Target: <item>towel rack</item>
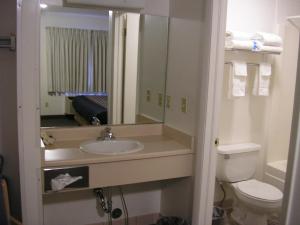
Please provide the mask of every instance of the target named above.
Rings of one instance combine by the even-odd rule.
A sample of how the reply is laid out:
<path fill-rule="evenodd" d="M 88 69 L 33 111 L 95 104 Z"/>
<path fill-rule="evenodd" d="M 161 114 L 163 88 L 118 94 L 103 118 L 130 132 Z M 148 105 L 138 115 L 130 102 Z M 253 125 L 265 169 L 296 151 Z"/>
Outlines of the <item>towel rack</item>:
<path fill-rule="evenodd" d="M 255 51 L 248 49 L 250 50 L 245 49 L 229 48 L 225 47 L 225 51 L 230 52 L 230 51 L 233 52 L 243 52 L 247 53 L 262 54 L 267 54 L 280 55 L 281 53 L 281 51 Z"/>
<path fill-rule="evenodd" d="M 16 36 L 14 35 L 10 35 L 12 36 L 0 36 L 0 48 L 8 48 L 12 51 L 14 51 L 16 48 Z"/>
<path fill-rule="evenodd" d="M 257 63 L 247 63 L 247 65 L 252 66 L 259 66 L 259 64 Z M 233 62 L 225 62 L 225 64 L 233 65 Z"/>

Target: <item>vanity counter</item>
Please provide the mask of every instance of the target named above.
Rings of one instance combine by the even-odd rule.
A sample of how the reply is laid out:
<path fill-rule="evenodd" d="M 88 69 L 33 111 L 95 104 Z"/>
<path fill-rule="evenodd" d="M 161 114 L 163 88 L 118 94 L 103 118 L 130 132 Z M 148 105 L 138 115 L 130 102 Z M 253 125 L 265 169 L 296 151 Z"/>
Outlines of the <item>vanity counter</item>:
<path fill-rule="evenodd" d="M 106 187 L 170 179 L 188 177 L 193 175 L 194 168 L 193 164 L 194 160 L 193 143 L 193 137 L 168 127 L 161 124 L 151 125 L 117 126 L 112 128 L 113 132 L 117 139 L 129 139 L 141 142 L 144 146 L 143 150 L 134 153 L 111 155 L 103 155 L 84 152 L 80 148 L 81 143 L 87 141 L 96 140 L 99 135 L 102 128 L 80 128 L 72 129 L 68 128 L 60 129 L 46 129 L 42 130 L 55 139 L 55 143 L 41 148 L 43 152 L 42 167 L 44 190 L 45 195 L 52 192 L 50 185 L 51 180 L 62 174 L 69 174 L 72 176 L 83 176 L 82 180 L 60 191 L 66 191 L 82 189 L 91 189 L 101 187 Z"/>
<path fill-rule="evenodd" d="M 152 158 L 163 157 L 188 154 L 193 154 L 193 150 L 190 148 L 168 137 L 160 135 L 151 135 L 147 136 L 132 136 L 128 138 L 139 141 L 144 145 L 144 149 L 141 151 L 133 153 L 114 155 L 108 155 L 94 154 L 83 152 L 80 148 L 80 144 L 88 139 L 78 140 L 71 140 L 57 141 L 54 145 L 46 147 L 44 151 L 44 160 L 42 163 L 42 167 L 54 167 L 69 166 L 102 163 L 122 161 L 143 159 Z"/>

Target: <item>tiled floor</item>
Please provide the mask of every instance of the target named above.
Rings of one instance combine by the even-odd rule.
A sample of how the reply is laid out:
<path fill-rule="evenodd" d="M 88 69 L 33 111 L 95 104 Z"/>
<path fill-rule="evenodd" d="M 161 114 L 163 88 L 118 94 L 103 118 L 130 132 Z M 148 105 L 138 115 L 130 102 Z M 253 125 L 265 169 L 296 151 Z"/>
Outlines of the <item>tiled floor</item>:
<path fill-rule="evenodd" d="M 230 216 L 228 216 L 225 220 L 223 225 L 241 225 L 235 222 L 231 219 L 230 220 Z M 280 223 L 278 218 L 274 217 L 273 219 L 273 217 L 269 220 L 268 221 L 268 225 L 279 225 Z"/>

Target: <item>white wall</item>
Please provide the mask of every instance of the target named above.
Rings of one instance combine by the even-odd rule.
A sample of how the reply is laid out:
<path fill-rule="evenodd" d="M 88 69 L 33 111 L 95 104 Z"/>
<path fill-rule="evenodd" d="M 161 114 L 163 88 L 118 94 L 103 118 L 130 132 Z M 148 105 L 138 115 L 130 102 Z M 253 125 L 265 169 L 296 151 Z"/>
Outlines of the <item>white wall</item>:
<path fill-rule="evenodd" d="M 170 18 L 169 37 L 168 63 L 167 72 L 166 96 L 167 95 L 171 96 L 171 107 L 165 109 L 165 124 L 182 131 L 193 135 L 195 131 L 197 118 L 196 114 L 197 104 L 197 90 L 199 86 L 199 77 L 201 73 L 199 66 L 201 61 L 200 56 L 200 34 L 201 24 L 196 20 L 176 18 Z M 187 113 L 181 113 L 181 98 L 183 97 L 187 98 L 188 105 L 188 109 Z"/>
<path fill-rule="evenodd" d="M 276 17 L 277 15 L 277 30 L 284 39 L 284 53 L 275 59 L 276 67 L 276 72 L 273 84 L 274 84 L 272 100 L 272 110 L 270 124 L 270 129 L 268 145 L 268 149 L 266 161 L 269 162 L 280 160 L 286 160 L 288 156 L 291 126 L 295 83 L 297 67 L 297 62 L 299 43 L 299 33 L 297 29 L 290 24 L 287 20 L 288 17 L 300 15 L 300 2 L 292 0 L 277 0 Z"/>
<path fill-rule="evenodd" d="M 145 6 L 143 10 L 142 11 L 143 14 L 155 15 L 164 16 L 169 16 L 170 12 L 170 0 L 146 0 L 145 2 Z"/>
<path fill-rule="evenodd" d="M 10 199 L 12 215 L 20 219 L 21 217 L 20 181 L 19 178 L 18 141 L 17 120 L 17 97 L 16 64 L 16 52 L 1 48 L 0 51 L 0 121 L 0 153 L 5 157 L 4 174 L 7 178 L 10 195 Z M 12 33 L 16 34 L 16 1 L 6 0 L 0 2 L 0 36 L 7 36 Z"/>
<path fill-rule="evenodd" d="M 247 89 L 246 97 L 242 97 L 233 99 L 228 99 L 229 67 L 232 65 L 225 65 L 224 71 L 223 90 L 220 114 L 219 134 L 220 144 L 234 144 L 248 142 L 253 142 L 261 145 L 262 149 L 260 153 L 260 161 L 257 173 L 258 178 L 262 178 L 264 157 L 268 133 L 268 123 L 270 116 L 270 106 L 271 96 L 265 97 L 253 96 L 252 93 L 253 83 L 254 85 L 255 70 L 258 68 L 254 66 L 248 66 Z M 265 61 L 264 56 L 259 54 L 231 53 L 227 53 L 225 56 L 225 61 L 239 60 L 256 63 Z M 268 61 L 273 62 L 269 58 Z"/>
<path fill-rule="evenodd" d="M 168 17 L 164 17 L 152 16 L 144 15 L 141 26 L 140 57 L 139 83 L 139 109 L 138 113 L 145 116 L 153 119 L 157 121 L 163 121 L 164 115 L 164 98 L 162 101 L 162 105 L 159 105 L 159 94 L 161 94 L 163 99 L 164 97 L 166 79 L 167 64 L 168 30 Z M 151 98 L 149 102 L 147 100 L 147 90 L 151 91 Z"/>
<path fill-rule="evenodd" d="M 273 32 L 275 26 L 275 22 L 276 18 L 275 15 L 276 1 L 272 0 L 228 0 L 227 15 L 227 30 L 236 30 L 252 32 L 258 31 Z"/>
<path fill-rule="evenodd" d="M 96 205 L 96 199 L 92 189 L 88 191 L 85 191 L 57 194 L 46 196 L 44 198 L 44 225 L 73 225 L 94 224 L 107 221 L 107 216 L 101 210 L 97 210 Z M 124 195 L 128 210 L 129 217 L 151 214 L 160 212 L 160 201 L 161 195 L 160 184 L 153 182 L 154 183 L 137 184 L 123 187 Z M 122 209 L 122 207 L 119 193 L 117 188 L 114 188 L 113 203 L 113 209 L 118 208 Z"/>
<path fill-rule="evenodd" d="M 280 24 L 285 23 L 286 19 L 286 17 L 300 15 L 300 1 L 296 0 L 277 0 L 277 11 L 276 9 L 277 23 Z"/>
<path fill-rule="evenodd" d="M 296 77 L 299 42 L 299 31 L 292 25 L 286 22 L 280 26 L 280 32 L 284 40 L 284 52 L 279 56 L 275 58 L 275 72 L 273 80 L 272 99 L 269 128 L 268 145 L 266 162 L 271 162 L 281 160 L 286 160 L 288 157 L 291 129 L 293 109 Z"/>
<path fill-rule="evenodd" d="M 45 47 L 46 34 L 45 29 L 46 27 L 50 26 L 81 29 L 100 30 L 108 30 L 108 26 L 109 20 L 108 15 L 98 15 L 94 13 L 92 14 L 76 12 L 69 11 L 63 12 L 43 11 L 41 15 L 41 38 L 40 42 L 41 48 L 40 47 L 41 55 L 41 60 L 40 64 L 41 74 L 41 115 L 62 115 L 66 113 L 65 104 L 65 96 L 52 96 L 48 95 L 47 90 L 47 65 Z M 46 106 L 48 103 L 48 107 Z"/>

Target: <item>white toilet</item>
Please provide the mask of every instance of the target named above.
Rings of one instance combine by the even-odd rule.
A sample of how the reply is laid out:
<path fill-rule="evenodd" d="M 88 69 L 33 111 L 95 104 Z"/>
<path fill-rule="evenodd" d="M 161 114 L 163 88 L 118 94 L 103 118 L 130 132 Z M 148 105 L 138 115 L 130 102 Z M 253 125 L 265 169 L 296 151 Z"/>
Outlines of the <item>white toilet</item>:
<path fill-rule="evenodd" d="M 281 205 L 283 195 L 281 191 L 272 185 L 253 179 L 255 173 L 259 152 L 262 146 L 252 143 L 242 143 L 244 144 L 224 145 L 218 146 L 217 167 L 217 180 L 229 183 L 233 189 L 235 194 L 235 199 L 233 211 L 231 216 L 234 221 L 241 225 L 267 225 L 267 218 L 269 214 L 279 212 Z"/>

